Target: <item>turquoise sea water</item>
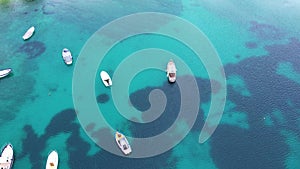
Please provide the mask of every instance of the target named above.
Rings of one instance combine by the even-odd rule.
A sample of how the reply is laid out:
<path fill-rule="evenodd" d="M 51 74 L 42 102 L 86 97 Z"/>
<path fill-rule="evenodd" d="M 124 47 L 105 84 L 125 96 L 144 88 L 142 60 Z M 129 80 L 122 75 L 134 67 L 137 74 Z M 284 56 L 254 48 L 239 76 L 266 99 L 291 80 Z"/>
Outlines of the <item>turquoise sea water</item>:
<path fill-rule="evenodd" d="M 176 1 L 162 1 L 150 0 L 146 2 L 134 1 L 70 1 L 46 0 L 42 1 L 0 0 L 0 69 L 9 67 L 13 68 L 13 75 L 0 80 L 0 144 L 12 142 L 15 152 L 15 162 L 12 168 L 44 168 L 48 153 L 53 149 L 57 149 L 60 158 L 59 169 L 108 168 L 139 168 L 161 168 L 251 169 L 255 168 L 286 169 L 300 168 L 300 68 L 300 16 L 299 12 L 300 4 L 296 1 L 261 1 L 241 2 L 233 0 L 211 2 L 206 0 Z M 211 138 L 203 144 L 198 144 L 198 138 L 209 109 L 211 89 L 207 73 L 203 65 L 186 46 L 172 39 L 155 35 L 142 35 L 130 38 L 114 46 L 105 58 L 100 66 L 112 74 L 121 61 L 134 51 L 146 48 L 157 48 L 171 51 L 185 61 L 196 76 L 201 94 L 201 103 L 198 117 L 194 126 L 185 139 L 172 149 L 161 155 L 149 158 L 133 159 L 116 156 L 98 147 L 86 134 L 76 118 L 72 95 L 72 77 L 77 58 L 88 39 L 100 28 L 117 18 L 138 12 L 159 12 L 172 14 L 187 20 L 202 30 L 215 47 L 224 66 L 227 82 L 227 95 L 226 106 L 219 126 Z M 129 135 L 144 136 L 143 133 L 156 134 L 167 128 L 175 119 L 168 109 L 168 115 L 162 116 L 159 122 L 143 126 L 130 123 L 119 115 L 113 104 L 110 91 L 101 84 L 100 79 L 95 79 L 95 92 L 101 109 L 111 125 Z M 150 90 L 158 88 L 167 91 L 172 87 L 167 82 L 165 74 L 157 70 L 145 70 L 137 75 L 131 82 L 129 90 L 131 98 L 124 98 L 124 102 L 131 102 L 136 109 L 145 110 L 149 107 L 148 96 Z M 65 47 L 70 48 L 74 57 L 74 65 L 66 67 L 61 58 L 61 50 Z M 22 39 L 22 35 L 32 24 L 37 28 L 34 36 L 25 43 Z M 165 59 L 161 66 L 165 67 Z"/>

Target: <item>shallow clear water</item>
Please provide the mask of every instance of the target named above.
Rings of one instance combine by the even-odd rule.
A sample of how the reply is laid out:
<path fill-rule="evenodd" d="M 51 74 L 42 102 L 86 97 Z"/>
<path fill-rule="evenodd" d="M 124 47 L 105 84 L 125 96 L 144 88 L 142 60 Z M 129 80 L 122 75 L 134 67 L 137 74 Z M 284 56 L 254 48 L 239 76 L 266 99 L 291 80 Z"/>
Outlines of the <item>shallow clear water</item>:
<path fill-rule="evenodd" d="M 13 74 L 6 78 L 0 79 L 0 145 L 10 142 L 14 145 L 15 157 L 14 169 L 23 168 L 44 168 L 48 153 L 53 149 L 57 149 L 60 159 L 58 168 L 96 168 L 132 168 L 168 168 L 245 169 L 262 168 L 279 169 L 284 168 L 291 169 L 300 168 L 300 82 L 300 24 L 299 3 L 295 1 L 262 1 L 241 2 L 234 0 L 221 1 L 216 3 L 204 0 L 162 2 L 153 0 L 147 2 L 131 1 L 68 1 L 64 2 L 56 0 L 34 1 L 0 1 L 0 69 L 9 67 L 13 68 Z M 129 38 L 115 45 L 105 57 L 98 71 L 105 68 L 111 76 L 120 62 L 133 52 L 147 48 L 158 48 L 173 52 L 186 62 L 195 75 L 201 95 L 201 103 L 198 117 L 191 131 L 180 144 L 163 154 L 151 158 L 133 159 L 117 156 L 101 149 L 86 135 L 75 114 L 72 95 L 72 80 L 73 70 L 81 50 L 87 41 L 98 29 L 117 18 L 138 12 L 160 12 L 172 14 L 185 19 L 197 26 L 211 41 L 219 55 L 224 67 L 227 83 L 227 95 L 226 106 L 219 126 L 211 138 L 203 144 L 198 144 L 198 138 L 209 109 L 211 96 L 210 82 L 205 68 L 188 47 L 173 39 L 161 36 L 148 34 Z M 160 89 L 166 92 L 167 97 L 175 97 L 158 120 L 147 124 L 137 124 L 122 118 L 114 106 L 110 90 L 104 87 L 99 78 L 95 80 L 95 95 L 98 99 L 99 108 L 105 112 L 104 116 L 114 128 L 121 130 L 128 135 L 144 137 L 162 132 L 170 126 L 176 117 L 176 112 L 168 107 L 174 106 L 176 110 L 180 98 L 170 92 L 178 89 L 168 83 L 164 72 L 152 69 L 141 72 L 131 81 L 129 90 L 130 98 L 124 98 L 124 104 L 128 105 L 130 100 L 133 107 L 143 111 L 149 108 L 148 95 L 151 90 Z M 61 58 L 61 50 L 65 47 L 70 48 L 74 57 L 74 64 L 66 67 Z M 30 40 L 23 42 L 22 35 L 33 24 L 36 28 L 36 32 Z M 180 77 L 184 78 L 185 74 L 177 70 Z M 166 60 L 162 60 L 162 69 L 164 69 Z"/>

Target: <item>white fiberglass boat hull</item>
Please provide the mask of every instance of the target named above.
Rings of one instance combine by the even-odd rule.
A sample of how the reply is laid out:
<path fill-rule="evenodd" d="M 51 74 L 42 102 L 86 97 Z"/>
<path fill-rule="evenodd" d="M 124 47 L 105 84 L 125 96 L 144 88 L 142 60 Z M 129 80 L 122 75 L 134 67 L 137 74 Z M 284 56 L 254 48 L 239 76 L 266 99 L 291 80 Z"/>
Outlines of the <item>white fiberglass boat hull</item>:
<path fill-rule="evenodd" d="M 103 83 L 106 87 L 108 87 L 112 85 L 112 81 L 110 77 L 107 72 L 103 71 L 101 71 L 100 74 L 101 79 Z"/>
<path fill-rule="evenodd" d="M 125 155 L 127 155 L 131 153 L 132 152 L 131 147 L 129 144 L 129 143 L 124 135 L 118 132 L 116 132 L 115 135 L 115 139 L 118 146 Z"/>
<path fill-rule="evenodd" d="M 46 169 L 57 169 L 58 165 L 58 153 L 56 151 L 52 151 L 48 156 L 46 165 Z"/>
<path fill-rule="evenodd" d="M 73 64 L 72 63 L 73 58 L 71 53 L 69 49 L 65 48 L 62 50 L 62 57 L 65 63 L 65 64 L 69 65 Z"/>
<path fill-rule="evenodd" d="M 6 77 L 7 76 L 11 73 L 12 69 L 10 68 L 6 68 L 8 69 L 4 69 L 0 70 L 0 78 Z"/>
<path fill-rule="evenodd" d="M 177 71 L 175 63 L 174 64 L 173 60 L 170 60 L 167 65 L 167 75 L 169 82 L 173 83 L 174 82 L 176 81 L 176 71 Z"/>
<path fill-rule="evenodd" d="M 33 26 L 29 28 L 23 36 L 23 40 L 26 40 L 30 38 L 30 36 L 31 38 L 35 30 L 35 28 Z"/>
<path fill-rule="evenodd" d="M 13 162 L 14 158 L 13 157 L 13 148 L 11 144 L 7 144 L 3 149 L 0 157 L 0 168 L 5 169 L 11 169 Z"/>

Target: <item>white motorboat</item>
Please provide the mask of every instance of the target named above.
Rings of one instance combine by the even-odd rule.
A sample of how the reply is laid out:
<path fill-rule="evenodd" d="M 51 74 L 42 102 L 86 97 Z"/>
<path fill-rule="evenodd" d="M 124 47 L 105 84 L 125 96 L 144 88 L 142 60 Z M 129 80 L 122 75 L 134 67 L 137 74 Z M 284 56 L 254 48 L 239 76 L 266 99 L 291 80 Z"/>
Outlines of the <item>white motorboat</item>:
<path fill-rule="evenodd" d="M 72 63 L 73 58 L 71 53 L 69 49 L 65 48 L 62 50 L 62 56 L 65 63 L 65 64 L 69 65 L 73 64 Z"/>
<path fill-rule="evenodd" d="M 130 146 L 125 136 L 119 132 L 116 132 L 115 135 L 115 139 L 117 144 L 123 153 L 126 155 L 130 154 L 132 151 Z"/>
<path fill-rule="evenodd" d="M 58 167 L 58 153 L 56 151 L 52 151 L 48 156 L 46 165 L 46 169 L 57 169 Z"/>
<path fill-rule="evenodd" d="M 172 59 L 168 62 L 167 67 L 167 75 L 169 82 L 173 83 L 174 82 L 176 81 L 176 70 L 177 72 L 176 66 Z"/>
<path fill-rule="evenodd" d="M 101 71 L 100 74 L 101 79 L 103 83 L 106 87 L 108 87 L 112 85 L 112 81 L 110 77 L 107 72 L 103 71 Z"/>
<path fill-rule="evenodd" d="M 3 169 L 10 169 L 12 168 L 13 160 L 14 162 L 13 153 L 13 148 L 11 144 L 7 144 L 3 149 L 1 153 L 0 160 L 0 168 Z"/>
<path fill-rule="evenodd" d="M 23 36 L 23 40 L 26 40 L 30 38 L 33 34 L 35 30 L 35 27 L 33 26 L 29 28 Z"/>
<path fill-rule="evenodd" d="M 6 68 L 8 69 L 4 69 L 0 70 L 0 78 L 2 78 L 8 76 L 12 71 L 12 69 L 10 68 Z"/>

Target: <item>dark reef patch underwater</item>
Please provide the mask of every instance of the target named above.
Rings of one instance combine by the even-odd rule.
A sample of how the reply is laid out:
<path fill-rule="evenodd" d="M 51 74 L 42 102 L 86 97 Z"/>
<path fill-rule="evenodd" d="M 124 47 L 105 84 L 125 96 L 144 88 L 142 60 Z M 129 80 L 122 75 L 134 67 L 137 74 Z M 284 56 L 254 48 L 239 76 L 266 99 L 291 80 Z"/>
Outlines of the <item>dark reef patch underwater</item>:
<path fill-rule="evenodd" d="M 68 109 L 57 113 L 57 114 L 51 121 L 48 125 L 44 134 L 40 136 L 37 136 L 30 125 L 27 125 L 23 128 L 26 133 L 27 137 L 23 141 L 23 150 L 16 158 L 20 159 L 25 157 L 25 156 L 29 155 L 31 164 L 33 164 L 32 169 L 39 169 L 44 167 L 44 163 L 45 159 L 41 155 L 44 150 L 45 150 L 47 141 L 52 137 L 61 134 L 65 133 L 69 133 L 70 135 L 65 143 L 66 145 L 69 157 L 68 161 L 69 167 L 73 169 L 78 168 L 78 169 L 87 168 L 95 169 L 102 168 L 107 168 L 107 162 L 112 161 L 109 168 L 114 169 L 119 169 L 121 165 L 123 169 L 137 169 L 150 167 L 151 168 L 161 168 L 172 169 L 177 159 L 170 158 L 171 151 L 165 153 L 155 157 L 142 159 L 133 159 L 117 156 L 103 150 L 99 150 L 96 154 L 92 156 L 88 155 L 88 151 L 90 150 L 90 144 L 83 140 L 80 134 L 81 126 L 77 123 L 75 111 L 72 109 Z"/>
<path fill-rule="evenodd" d="M 242 77 L 251 95 L 250 97 L 243 96 L 234 90 L 232 86 L 228 86 L 228 100 L 232 101 L 236 106 L 234 110 L 238 112 L 245 112 L 248 118 L 249 130 L 242 129 L 237 127 L 226 125 L 220 125 L 212 137 L 212 144 L 211 154 L 218 168 L 223 169 L 237 169 L 241 168 L 246 169 L 260 168 L 267 169 L 283 169 L 286 167 L 285 160 L 290 151 L 286 142 L 286 138 L 282 135 L 281 131 L 291 131 L 300 137 L 300 132 L 298 122 L 294 118 L 299 116 L 296 110 L 300 108 L 299 96 L 300 90 L 300 85 L 287 77 L 277 74 L 277 69 L 279 64 L 288 62 L 292 64 L 295 69 L 300 66 L 299 53 L 300 55 L 300 43 L 298 39 L 292 38 L 289 43 L 278 45 L 269 45 L 264 47 L 268 51 L 268 55 L 257 57 L 251 57 L 236 64 L 230 64 L 225 67 L 226 75 L 238 75 Z M 279 123 L 275 116 L 271 116 L 274 126 L 267 126 L 263 118 L 278 110 L 281 112 L 287 123 Z"/>
<path fill-rule="evenodd" d="M 14 75 L 6 78 L 0 79 L 0 90 L 3 92 L 0 92 L 0 98 L 4 100 L 11 100 L 10 102 L 0 101 L 0 106 L 1 110 L 0 117 L 0 121 L 2 121 L 1 125 L 2 125 L 16 117 L 16 114 L 19 110 L 21 105 L 31 98 L 31 93 L 33 89 L 35 83 L 35 79 L 33 79 L 30 75 L 26 75 L 25 73 L 21 74 L 23 78 L 18 78 L 20 77 Z M 22 88 L 19 87 L 20 84 L 22 84 Z"/>
<path fill-rule="evenodd" d="M 25 53 L 28 57 L 28 59 L 33 59 L 39 56 L 45 52 L 46 48 L 45 44 L 43 42 L 37 41 L 30 41 L 32 42 L 27 42 L 20 47 L 19 48 L 17 52 L 21 52 Z"/>
<path fill-rule="evenodd" d="M 258 38 L 264 40 L 277 40 L 281 39 L 285 36 L 285 32 L 284 34 L 283 31 L 272 25 L 267 24 L 259 23 L 256 21 L 252 21 L 251 24 L 251 28 L 250 26 L 249 31 L 253 32 L 257 37 Z"/>
<path fill-rule="evenodd" d="M 109 101 L 109 95 L 105 94 L 102 94 L 98 95 L 96 99 L 98 103 L 105 103 Z"/>
<path fill-rule="evenodd" d="M 54 14 L 57 7 L 54 3 L 49 3 L 49 2 L 45 4 L 42 6 L 42 8 L 43 14 L 48 15 Z"/>
<path fill-rule="evenodd" d="M 228 125 L 221 125 L 216 131 L 212 137 L 212 145 L 211 154 L 218 168 L 223 169 L 237 169 L 241 168 L 246 169 L 253 169 L 257 168 L 266 169 L 285 169 L 285 157 L 288 153 L 288 147 L 285 143 L 285 138 L 281 136 L 279 131 L 273 128 L 267 128 L 261 131 L 253 130 L 247 130 L 232 126 Z"/>

